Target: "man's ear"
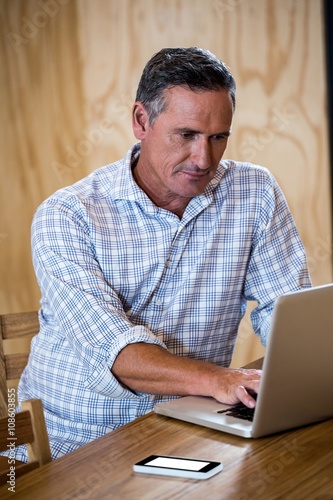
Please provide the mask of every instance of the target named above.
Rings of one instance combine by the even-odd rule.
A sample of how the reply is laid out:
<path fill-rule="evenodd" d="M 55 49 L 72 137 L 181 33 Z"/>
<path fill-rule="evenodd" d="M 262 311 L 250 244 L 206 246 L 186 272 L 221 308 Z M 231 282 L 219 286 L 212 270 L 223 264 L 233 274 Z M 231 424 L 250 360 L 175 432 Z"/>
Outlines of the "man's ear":
<path fill-rule="evenodd" d="M 147 112 L 145 108 L 141 102 L 135 102 L 133 106 L 132 113 L 132 126 L 135 137 L 139 140 L 145 139 L 146 132 L 149 126 L 149 120 Z"/>

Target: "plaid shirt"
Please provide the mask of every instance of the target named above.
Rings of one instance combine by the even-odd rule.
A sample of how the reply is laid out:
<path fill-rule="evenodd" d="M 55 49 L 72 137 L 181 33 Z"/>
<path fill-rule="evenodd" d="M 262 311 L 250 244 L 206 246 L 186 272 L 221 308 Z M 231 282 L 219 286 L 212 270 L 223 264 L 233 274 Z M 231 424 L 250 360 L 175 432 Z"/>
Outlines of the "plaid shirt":
<path fill-rule="evenodd" d="M 58 191 L 41 205 L 35 215 L 32 228 L 33 262 L 42 294 L 40 316 L 40 333 L 33 339 L 30 358 L 19 385 L 19 400 L 35 397 L 42 398 L 53 458 L 60 456 L 152 410 L 155 403 L 170 398 L 132 392 L 120 384 L 111 372 L 112 365 L 119 352 L 129 343 L 140 342 L 156 344 L 179 356 L 186 356 L 226 366 L 230 363 L 240 321 L 245 311 L 248 299 L 259 302 L 252 315 L 253 328 L 265 345 L 274 301 L 278 295 L 310 285 L 304 250 L 286 202 L 276 181 L 266 169 L 246 163 L 222 160 L 215 176 L 203 194 L 190 201 L 181 220 L 174 214 L 156 206 L 136 184 L 131 173 L 131 165 L 139 154 L 139 144 L 135 144 L 124 159 L 96 170 L 87 177 L 71 186 Z"/>

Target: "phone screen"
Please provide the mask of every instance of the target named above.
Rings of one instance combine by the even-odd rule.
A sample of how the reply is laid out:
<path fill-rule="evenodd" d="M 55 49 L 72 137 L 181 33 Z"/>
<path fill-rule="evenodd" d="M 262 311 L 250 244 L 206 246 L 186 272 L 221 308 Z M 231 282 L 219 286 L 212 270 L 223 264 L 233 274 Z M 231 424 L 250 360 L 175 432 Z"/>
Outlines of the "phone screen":
<path fill-rule="evenodd" d="M 169 457 L 158 456 L 149 461 L 145 463 L 146 466 L 159 467 L 175 469 L 190 470 L 195 471 L 199 471 L 208 465 L 209 465 L 209 462 L 194 460 L 177 458 Z"/>

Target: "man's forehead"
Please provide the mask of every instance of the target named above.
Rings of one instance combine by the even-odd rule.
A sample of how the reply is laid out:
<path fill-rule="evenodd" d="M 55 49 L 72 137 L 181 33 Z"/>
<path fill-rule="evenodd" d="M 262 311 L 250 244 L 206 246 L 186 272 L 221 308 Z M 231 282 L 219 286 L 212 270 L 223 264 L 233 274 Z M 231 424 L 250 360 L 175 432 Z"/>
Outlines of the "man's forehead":
<path fill-rule="evenodd" d="M 217 127 L 216 133 L 222 132 L 226 132 L 230 129 L 233 115 L 233 109 L 232 100 L 229 92 L 223 89 L 216 91 L 203 91 L 197 92 L 190 89 L 178 86 L 168 89 L 166 96 L 166 106 L 161 115 L 161 119 L 164 113 L 165 117 L 173 121 L 177 127 L 187 129 L 196 130 L 201 128 L 200 124 L 204 122 L 215 123 Z"/>

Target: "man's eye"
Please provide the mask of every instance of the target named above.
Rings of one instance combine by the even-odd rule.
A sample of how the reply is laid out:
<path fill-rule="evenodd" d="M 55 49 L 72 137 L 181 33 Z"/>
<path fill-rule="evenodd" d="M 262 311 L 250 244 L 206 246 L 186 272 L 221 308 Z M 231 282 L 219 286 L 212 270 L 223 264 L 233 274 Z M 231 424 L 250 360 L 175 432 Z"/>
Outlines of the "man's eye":
<path fill-rule="evenodd" d="M 185 139 L 192 139 L 194 136 L 194 134 L 190 132 L 185 132 L 181 133 L 182 138 Z"/>
<path fill-rule="evenodd" d="M 226 134 L 221 134 L 217 135 L 217 139 L 221 141 L 228 141 L 230 137 L 231 134 L 229 133 L 224 133 Z"/>

